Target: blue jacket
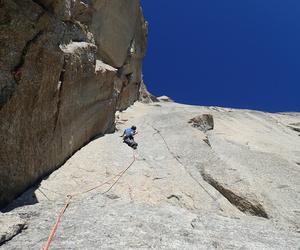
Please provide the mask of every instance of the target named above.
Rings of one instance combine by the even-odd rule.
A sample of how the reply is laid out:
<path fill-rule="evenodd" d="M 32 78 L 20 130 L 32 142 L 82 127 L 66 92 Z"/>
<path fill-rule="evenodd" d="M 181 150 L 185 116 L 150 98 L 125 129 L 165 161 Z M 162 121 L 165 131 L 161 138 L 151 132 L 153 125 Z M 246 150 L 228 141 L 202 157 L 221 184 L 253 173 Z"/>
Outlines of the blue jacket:
<path fill-rule="evenodd" d="M 128 129 L 125 129 L 124 133 L 125 137 L 133 137 L 133 136 L 135 133 L 136 132 L 132 129 L 130 128 L 126 128 Z"/>

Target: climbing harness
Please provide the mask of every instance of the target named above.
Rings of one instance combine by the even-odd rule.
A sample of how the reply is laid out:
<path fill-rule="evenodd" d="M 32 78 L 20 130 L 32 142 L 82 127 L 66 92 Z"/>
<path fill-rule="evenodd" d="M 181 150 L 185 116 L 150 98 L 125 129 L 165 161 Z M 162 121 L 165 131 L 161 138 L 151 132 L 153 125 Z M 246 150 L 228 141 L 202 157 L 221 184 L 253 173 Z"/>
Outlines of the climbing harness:
<path fill-rule="evenodd" d="M 48 250 L 54 237 L 57 230 L 62 217 L 71 203 L 71 200 L 75 197 L 84 194 L 88 193 L 103 186 L 118 177 L 113 183 L 106 191 L 101 193 L 101 194 L 105 194 L 109 192 L 118 182 L 121 178 L 135 162 L 137 157 L 134 150 L 133 151 L 133 159 L 131 163 L 123 170 L 118 173 L 108 180 L 94 187 L 89 189 L 82 192 L 69 195 L 67 195 L 67 200 L 64 206 L 61 210 L 51 231 L 47 241 L 44 247 L 44 250 Z"/>

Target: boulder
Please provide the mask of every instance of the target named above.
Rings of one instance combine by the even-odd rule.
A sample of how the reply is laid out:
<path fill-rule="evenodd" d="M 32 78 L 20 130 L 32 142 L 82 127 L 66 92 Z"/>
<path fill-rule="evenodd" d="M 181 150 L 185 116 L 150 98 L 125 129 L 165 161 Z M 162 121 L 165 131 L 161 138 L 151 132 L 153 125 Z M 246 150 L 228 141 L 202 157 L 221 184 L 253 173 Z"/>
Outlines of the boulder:
<path fill-rule="evenodd" d="M 194 127 L 200 129 L 200 130 L 205 132 L 209 130 L 213 130 L 214 128 L 214 120 L 212 115 L 210 114 L 204 114 L 195 117 L 189 120 L 189 123 Z"/>
<path fill-rule="evenodd" d="M 173 100 L 169 97 L 164 95 L 157 98 L 160 102 L 173 102 Z"/>

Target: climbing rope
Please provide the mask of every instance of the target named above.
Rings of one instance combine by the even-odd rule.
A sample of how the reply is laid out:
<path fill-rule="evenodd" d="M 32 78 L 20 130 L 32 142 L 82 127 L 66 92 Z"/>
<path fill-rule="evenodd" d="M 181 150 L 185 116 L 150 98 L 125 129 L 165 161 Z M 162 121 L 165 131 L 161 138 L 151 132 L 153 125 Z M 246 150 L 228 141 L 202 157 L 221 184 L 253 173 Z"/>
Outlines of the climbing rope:
<path fill-rule="evenodd" d="M 133 161 L 129 164 L 127 168 L 119 174 L 119 176 L 115 182 L 104 192 L 101 194 L 105 194 L 109 192 L 118 182 L 128 169 L 133 165 L 136 160 L 136 155 L 134 154 L 134 150 L 133 152 Z"/>
<path fill-rule="evenodd" d="M 73 196 L 67 196 L 68 199 L 67 200 L 64 206 L 61 210 L 51 231 L 47 241 L 45 245 L 44 250 L 48 250 L 52 241 L 57 230 L 59 224 L 63 215 L 67 209 L 70 204 L 72 197 Z"/>
<path fill-rule="evenodd" d="M 162 134 L 160 130 L 159 130 L 153 126 L 149 124 L 156 132 L 155 134 L 158 134 L 160 136 L 164 143 L 167 149 L 173 157 L 186 171 L 189 175 L 207 194 L 217 205 L 222 212 L 223 210 L 220 205 L 216 198 L 196 179 L 187 169 L 186 167 L 181 161 L 178 156 L 175 155 L 174 152 L 172 152 L 166 140 Z"/>
<path fill-rule="evenodd" d="M 40 188 L 37 189 L 49 202 L 50 200 L 46 194 L 41 190 L 40 189 Z"/>
<path fill-rule="evenodd" d="M 62 217 L 71 203 L 71 200 L 75 197 L 84 194 L 88 193 L 103 186 L 118 177 L 108 189 L 104 192 L 101 194 L 105 194 L 109 192 L 118 182 L 121 178 L 128 170 L 134 163 L 136 160 L 136 156 L 134 150 L 133 151 L 133 159 L 131 163 L 123 170 L 118 173 L 108 180 L 94 187 L 89 189 L 82 192 L 69 195 L 67 195 L 67 200 L 64 206 L 61 210 L 51 231 L 47 241 L 44 247 L 44 250 L 48 250 L 54 237 L 57 230 Z"/>

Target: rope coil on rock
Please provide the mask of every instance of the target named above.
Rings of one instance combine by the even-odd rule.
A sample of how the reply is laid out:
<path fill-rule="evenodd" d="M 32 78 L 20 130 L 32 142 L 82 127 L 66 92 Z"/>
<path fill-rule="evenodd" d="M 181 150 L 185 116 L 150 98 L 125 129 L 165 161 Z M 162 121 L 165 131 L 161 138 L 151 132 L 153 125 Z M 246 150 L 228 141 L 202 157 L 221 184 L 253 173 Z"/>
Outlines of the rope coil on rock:
<path fill-rule="evenodd" d="M 72 199 L 77 196 L 87 193 L 88 193 L 108 183 L 117 177 L 118 177 L 110 187 L 104 192 L 102 194 L 108 193 L 118 182 L 128 169 L 133 165 L 136 160 L 136 156 L 133 149 L 133 159 L 131 163 L 123 170 L 118 173 L 108 180 L 94 187 L 79 193 L 74 194 L 70 195 L 67 195 L 67 200 L 64 206 L 61 210 L 51 231 L 47 241 L 44 247 L 44 250 L 49 250 L 49 248 L 57 230 L 62 217 L 66 211 L 70 204 Z"/>

